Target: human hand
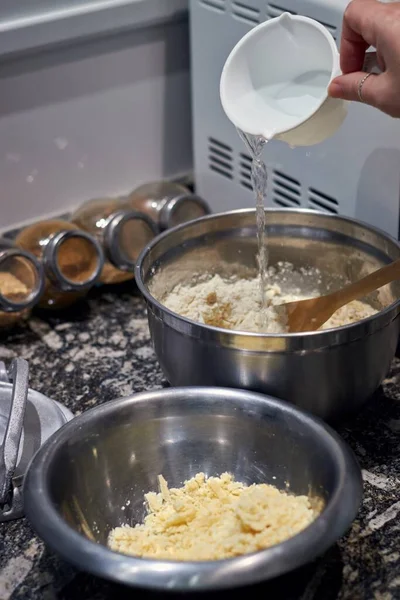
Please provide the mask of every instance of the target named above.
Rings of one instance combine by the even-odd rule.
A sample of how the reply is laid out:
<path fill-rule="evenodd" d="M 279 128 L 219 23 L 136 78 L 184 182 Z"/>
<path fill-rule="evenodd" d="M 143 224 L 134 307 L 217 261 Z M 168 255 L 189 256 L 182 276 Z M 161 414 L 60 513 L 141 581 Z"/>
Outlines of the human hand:
<path fill-rule="evenodd" d="M 376 0 L 352 0 L 348 6 L 344 14 L 340 54 L 342 75 L 336 78 L 331 82 L 328 92 L 331 97 L 354 101 L 363 102 L 377 108 L 393 117 L 400 117 L 400 2 L 385 4 Z M 367 73 L 363 71 L 366 50 L 371 46 L 376 49 L 378 64 L 382 74 L 371 74 L 365 79 Z"/>

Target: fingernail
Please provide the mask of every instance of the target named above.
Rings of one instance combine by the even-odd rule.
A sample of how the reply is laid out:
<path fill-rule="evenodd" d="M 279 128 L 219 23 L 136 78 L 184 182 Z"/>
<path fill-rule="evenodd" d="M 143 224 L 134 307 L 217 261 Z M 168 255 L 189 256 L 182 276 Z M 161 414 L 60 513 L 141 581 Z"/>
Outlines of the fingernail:
<path fill-rule="evenodd" d="M 329 86 L 328 90 L 328 94 L 332 97 L 340 97 L 342 94 L 343 90 L 341 84 L 339 83 L 335 80 L 333 80 Z"/>

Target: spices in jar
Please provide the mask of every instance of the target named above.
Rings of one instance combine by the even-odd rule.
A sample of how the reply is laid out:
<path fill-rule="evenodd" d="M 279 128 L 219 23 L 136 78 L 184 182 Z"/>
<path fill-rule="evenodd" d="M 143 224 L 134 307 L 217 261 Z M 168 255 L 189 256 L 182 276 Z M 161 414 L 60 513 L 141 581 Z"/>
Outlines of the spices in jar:
<path fill-rule="evenodd" d="M 84 204 L 72 215 L 71 220 L 78 227 L 96 236 L 104 251 L 106 260 L 99 280 L 105 284 L 120 283 L 134 278 L 134 269 L 136 261 L 141 251 L 157 233 L 157 229 L 151 218 L 145 214 L 127 207 L 122 207 L 120 199 L 97 199 Z"/>
<path fill-rule="evenodd" d="M 16 248 L 11 240 L 0 238 L 0 328 L 8 328 L 13 326 L 30 315 L 30 310 L 38 301 L 43 291 L 44 283 L 44 278 L 42 266 L 32 254 L 23 250 Z"/>
<path fill-rule="evenodd" d="M 200 197 L 193 193 L 186 187 L 177 183 L 166 181 L 159 181 L 142 185 L 133 191 L 125 200 L 125 205 L 133 209 L 141 211 L 149 215 L 156 223 L 160 231 L 173 227 L 180 224 L 206 215 L 210 213 L 210 209 L 207 203 Z"/>
<path fill-rule="evenodd" d="M 17 246 L 33 254 L 43 265 L 45 276 L 45 285 L 44 292 L 39 302 L 39 307 L 49 309 L 57 309 L 67 307 L 86 294 L 91 287 L 98 281 L 104 261 L 102 249 L 96 239 L 87 233 L 80 230 L 72 224 L 62 220 L 46 220 L 27 227 L 18 234 L 15 241 Z"/>

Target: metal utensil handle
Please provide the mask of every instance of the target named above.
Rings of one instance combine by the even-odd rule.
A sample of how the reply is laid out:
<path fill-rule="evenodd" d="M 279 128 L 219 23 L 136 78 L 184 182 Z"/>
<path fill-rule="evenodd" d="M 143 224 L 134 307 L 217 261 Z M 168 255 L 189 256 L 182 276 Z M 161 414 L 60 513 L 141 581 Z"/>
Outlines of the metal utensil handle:
<path fill-rule="evenodd" d="M 28 389 L 29 366 L 26 360 L 20 358 L 13 360 L 11 366 L 10 373 L 13 383 L 10 414 L 4 439 L 0 455 L 0 508 L 12 501 L 12 479 L 15 469 L 18 457 L 18 453 L 22 430 Z"/>

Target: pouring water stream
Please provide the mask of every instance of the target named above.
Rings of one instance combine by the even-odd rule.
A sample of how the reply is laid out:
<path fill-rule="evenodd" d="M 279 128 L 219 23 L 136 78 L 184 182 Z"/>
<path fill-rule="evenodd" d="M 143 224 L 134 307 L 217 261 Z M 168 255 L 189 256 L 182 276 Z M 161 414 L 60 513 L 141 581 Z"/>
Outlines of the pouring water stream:
<path fill-rule="evenodd" d="M 265 200 L 267 188 L 267 169 L 262 157 L 262 152 L 267 140 L 261 136 L 250 135 L 238 130 L 240 136 L 246 145 L 250 153 L 252 160 L 252 170 L 251 172 L 252 184 L 256 197 L 256 215 L 257 231 L 258 251 L 257 258 L 259 270 L 260 290 L 260 308 L 262 321 L 262 325 L 266 327 L 266 317 L 265 310 L 266 306 L 265 291 L 267 280 L 268 257 L 265 212 Z"/>

